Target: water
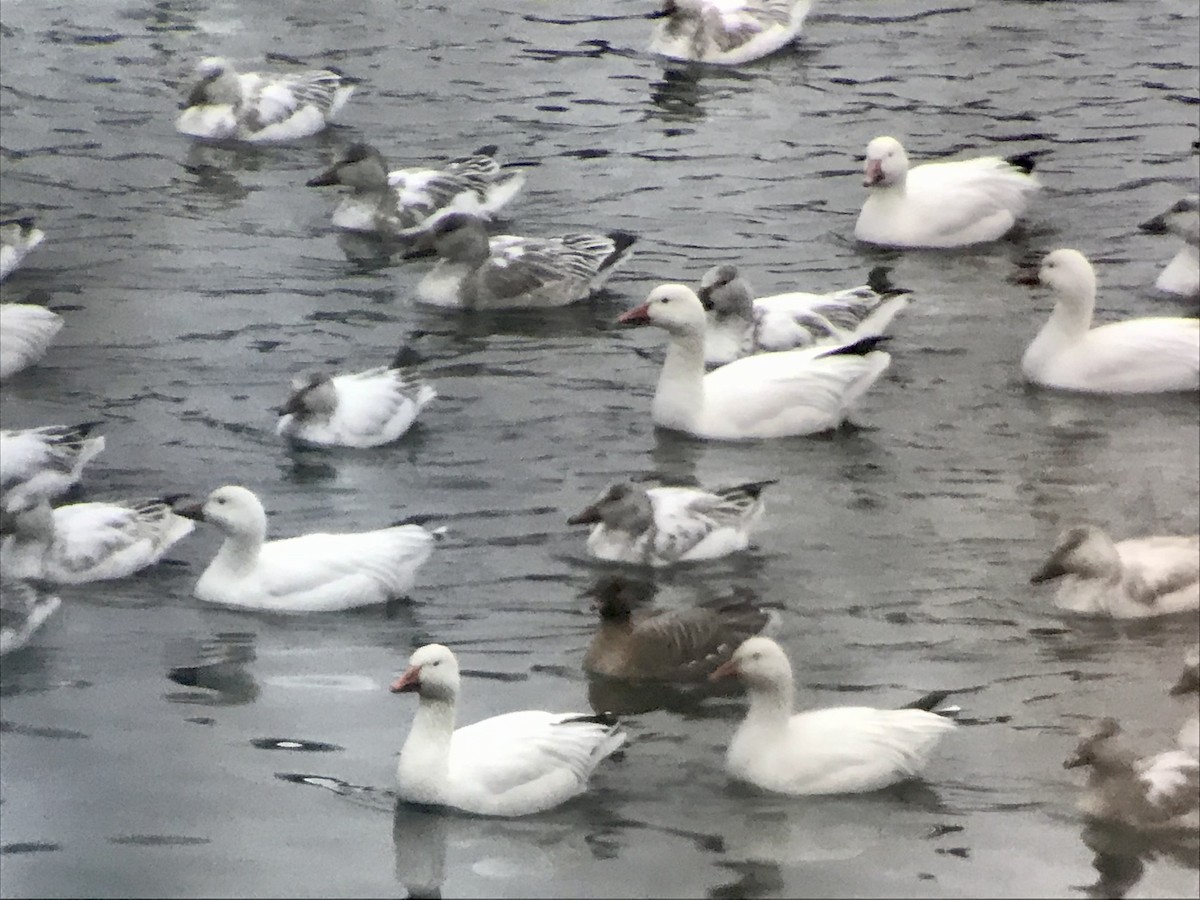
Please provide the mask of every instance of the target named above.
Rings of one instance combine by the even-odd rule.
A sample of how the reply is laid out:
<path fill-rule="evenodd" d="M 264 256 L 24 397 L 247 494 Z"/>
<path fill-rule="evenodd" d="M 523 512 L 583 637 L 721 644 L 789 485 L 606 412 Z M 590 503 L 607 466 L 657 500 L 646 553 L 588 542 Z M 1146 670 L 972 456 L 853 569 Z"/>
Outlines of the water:
<path fill-rule="evenodd" d="M 102 419 L 109 448 L 88 469 L 83 497 L 102 498 L 247 484 L 266 500 L 273 534 L 377 527 L 413 513 L 433 514 L 453 531 L 422 573 L 411 606 L 305 619 L 278 619 L 205 607 L 189 595 L 218 538 L 204 526 L 156 569 L 130 580 L 63 590 L 64 606 L 27 651 L 3 660 L 0 893 L 6 896 L 397 896 L 857 896 L 1196 895 L 1196 856 L 1087 827 L 1074 808 L 1080 776 L 1060 768 L 1081 723 L 1112 713 L 1146 751 L 1167 746 L 1186 710 L 1164 693 L 1198 627 L 1190 619 L 1128 625 L 1061 618 L 1028 579 L 1061 526 L 1086 518 L 1123 535 L 1197 531 L 1200 441 L 1195 396 L 1112 400 L 1031 392 L 1020 381 L 1018 357 L 1049 311 L 1048 298 L 1007 281 L 1018 263 L 1058 246 L 1078 247 L 1098 264 L 1101 317 L 1196 312 L 1150 288 L 1175 246 L 1135 229 L 1194 183 L 1200 25 L 1191 2 L 827 2 L 816 7 L 798 49 L 740 72 L 674 70 L 643 54 L 650 3 L 400 3 L 8 2 L 2 28 L 3 212 L 34 212 L 48 239 L 4 285 L 5 300 L 44 299 L 67 323 L 44 362 L 3 386 L 5 428 Z M 589 683 L 579 666 L 595 622 L 582 591 L 603 574 L 565 520 L 612 479 L 650 472 L 718 481 L 777 478 L 754 550 L 743 558 L 660 576 L 660 602 L 683 605 L 740 588 L 779 610 L 803 705 L 907 702 L 928 689 L 955 688 L 965 724 L 942 743 L 923 783 L 872 796 L 796 799 L 761 796 L 727 783 L 721 756 L 744 707 L 738 695 Z M 917 299 L 894 325 L 893 366 L 842 434 L 745 446 L 707 445 L 653 432 L 648 412 L 663 341 L 653 329 L 618 329 L 612 321 L 658 282 L 696 279 L 716 260 L 738 261 L 759 292 L 851 286 L 882 262 Z M 530 173 L 504 227 L 530 235 L 615 227 L 641 234 L 637 254 L 594 303 L 548 315 L 467 316 L 413 302 L 426 263 L 388 258 L 330 232 L 333 193 L 302 186 L 348 141 L 373 141 L 395 166 L 458 155 L 490 142 Z M 623 757 L 601 767 L 590 795 L 545 815 L 506 823 L 394 808 L 387 791 L 414 703 L 385 689 L 414 647 L 434 639 L 453 646 L 467 671 L 460 720 L 526 707 L 620 710 L 632 739 Z M 877 133 L 897 133 L 917 158 L 965 150 L 1037 151 L 1045 188 L 1020 234 L 977 250 L 892 253 L 854 245 L 862 150 Z M 212 52 L 259 64 L 268 50 L 339 67 L 365 80 L 334 131 L 288 148 L 193 147 L 172 131 L 179 94 L 196 59 Z M 271 433 L 290 376 L 318 364 L 359 368 L 384 362 L 413 332 L 440 397 L 399 445 L 363 452 L 288 451 Z"/>

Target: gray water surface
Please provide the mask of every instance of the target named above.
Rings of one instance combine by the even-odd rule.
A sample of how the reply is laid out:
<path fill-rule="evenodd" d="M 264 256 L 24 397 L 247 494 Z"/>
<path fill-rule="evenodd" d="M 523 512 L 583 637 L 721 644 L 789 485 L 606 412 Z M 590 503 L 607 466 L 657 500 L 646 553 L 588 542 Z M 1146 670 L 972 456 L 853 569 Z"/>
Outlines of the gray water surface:
<path fill-rule="evenodd" d="M 1153 281 L 1176 247 L 1135 227 L 1195 186 L 1200 18 L 1189 0 L 1015 2 L 1011 0 L 823 0 L 795 48 L 737 72 L 670 67 L 644 54 L 652 2 L 161 2 L 5 0 L 0 35 L 0 207 L 36 215 L 48 238 L 3 285 L 4 299 L 48 302 L 67 322 L 43 362 L 3 385 L 3 427 L 102 420 L 108 449 L 88 468 L 81 499 L 251 486 L 266 502 L 273 534 L 369 529 L 418 513 L 451 527 L 406 605 L 341 615 L 281 618 L 209 608 L 189 595 L 219 539 L 203 525 L 159 566 L 132 579 L 61 590 L 65 604 L 28 649 L 5 658 L 0 673 L 0 892 L 2 896 L 503 896 L 507 897 L 1196 896 L 1196 855 L 1088 826 L 1074 807 L 1081 776 L 1060 766 L 1082 724 L 1112 713 L 1146 752 L 1168 747 L 1187 709 L 1165 693 L 1198 629 L 1194 617 L 1135 624 L 1065 619 L 1028 580 L 1061 527 L 1088 519 L 1124 536 L 1198 530 L 1200 434 L 1195 396 L 1071 397 L 1026 388 L 1017 361 L 1049 311 L 1049 297 L 1009 282 L 1018 264 L 1065 245 L 1093 259 L 1101 282 L 1098 317 L 1195 314 L 1195 305 L 1154 295 Z M 931 689 L 955 689 L 963 726 L 943 741 L 922 782 L 869 796 L 783 799 L 728 784 L 721 757 L 745 706 L 737 693 L 590 683 L 579 667 L 596 620 L 582 591 L 606 573 L 564 521 L 612 479 L 651 473 L 715 482 L 776 478 L 753 549 L 742 557 L 659 575 L 657 602 L 686 605 L 738 589 L 779 610 L 802 705 L 900 705 Z M 713 262 L 738 262 L 760 293 L 855 286 L 879 263 L 916 297 L 893 327 L 892 367 L 840 433 L 744 446 L 699 443 L 653 430 L 649 412 L 664 336 L 612 323 L 658 282 L 695 281 Z M 473 315 L 417 305 L 414 286 L 429 266 L 333 233 L 334 192 L 303 187 L 351 140 L 374 142 L 395 167 L 448 158 L 494 142 L 529 178 L 499 228 L 532 235 L 619 228 L 641 235 L 636 254 L 593 302 L 550 314 Z M 502 822 L 395 807 L 388 792 L 415 701 L 385 689 L 414 647 L 436 639 L 454 648 L 465 670 L 460 721 L 521 708 L 622 712 L 631 739 L 621 758 L 601 765 L 588 795 L 542 816 Z M 889 252 L 854 244 L 864 146 L 883 132 L 900 136 L 913 156 L 1038 150 L 1043 190 L 1020 231 L 993 245 L 952 252 Z M 261 66 L 268 51 L 343 69 L 364 82 L 335 129 L 291 147 L 191 146 L 172 126 L 193 63 L 210 53 Z M 358 369 L 383 363 L 411 340 L 440 396 L 398 445 L 366 451 L 289 450 L 273 436 L 274 414 L 294 373 L 320 365 Z"/>

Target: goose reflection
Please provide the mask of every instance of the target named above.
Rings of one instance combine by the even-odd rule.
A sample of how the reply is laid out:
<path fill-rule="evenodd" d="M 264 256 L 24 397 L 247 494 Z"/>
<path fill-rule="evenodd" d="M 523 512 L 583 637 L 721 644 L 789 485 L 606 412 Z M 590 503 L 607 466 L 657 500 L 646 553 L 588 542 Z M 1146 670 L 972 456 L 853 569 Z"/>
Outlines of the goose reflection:
<path fill-rule="evenodd" d="M 196 690 L 172 692 L 165 695 L 170 702 L 213 706 L 230 706 L 247 704 L 256 700 L 260 690 L 256 680 L 246 666 L 256 658 L 255 649 L 256 634 L 244 632 L 218 633 L 208 640 L 181 639 L 167 650 L 171 666 L 166 675 L 173 683 Z"/>
<path fill-rule="evenodd" d="M 1091 863 L 1097 874 L 1096 882 L 1075 887 L 1090 898 L 1123 898 L 1133 890 L 1144 875 L 1147 864 L 1163 860 L 1193 870 L 1200 869 L 1200 848 L 1193 837 L 1189 839 L 1178 835 L 1150 835 L 1117 823 L 1089 822 L 1082 831 L 1081 838 L 1084 844 L 1095 853 Z"/>

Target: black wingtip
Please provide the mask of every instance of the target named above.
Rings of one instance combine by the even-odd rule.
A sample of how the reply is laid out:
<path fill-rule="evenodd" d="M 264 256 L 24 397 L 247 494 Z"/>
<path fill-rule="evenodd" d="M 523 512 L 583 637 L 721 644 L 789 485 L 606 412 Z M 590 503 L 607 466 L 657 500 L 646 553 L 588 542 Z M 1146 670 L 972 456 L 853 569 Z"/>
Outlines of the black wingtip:
<path fill-rule="evenodd" d="M 617 230 L 608 232 L 606 236 L 614 242 L 614 249 L 610 259 L 617 256 L 621 255 L 631 247 L 639 239 L 636 235 L 626 232 Z"/>
<path fill-rule="evenodd" d="M 778 483 L 778 479 L 769 479 L 760 481 L 745 483 L 738 485 L 736 489 L 745 493 L 752 497 L 757 499 L 765 488 Z"/>
<path fill-rule="evenodd" d="M 873 351 L 878 349 L 881 344 L 891 340 L 890 336 L 882 335 L 868 335 L 860 338 L 853 342 L 821 354 L 821 357 L 840 355 L 853 355 L 864 356 Z"/>
<path fill-rule="evenodd" d="M 613 727 L 619 724 L 619 721 L 615 715 L 609 712 L 603 712 L 593 715 L 581 715 L 562 720 L 559 724 L 582 723 L 593 723 L 603 725 L 607 727 Z"/>
<path fill-rule="evenodd" d="M 931 712 L 935 712 L 937 707 L 943 703 L 953 692 L 948 690 L 932 691 L 924 695 L 916 700 L 902 706 L 901 709 L 917 709 Z"/>
<path fill-rule="evenodd" d="M 35 219 L 31 216 L 18 217 L 0 220 L 0 226 L 14 225 L 18 225 L 22 231 L 28 231 L 35 227 Z"/>
<path fill-rule="evenodd" d="M 1026 174 L 1030 174 L 1034 170 L 1036 153 L 1032 152 L 1031 152 L 1006 157 L 1005 159 L 1009 164 Z"/>
<path fill-rule="evenodd" d="M 490 157 L 494 157 L 498 150 L 498 145 L 494 144 L 489 144 L 481 147 L 474 151 L 473 155 Z"/>

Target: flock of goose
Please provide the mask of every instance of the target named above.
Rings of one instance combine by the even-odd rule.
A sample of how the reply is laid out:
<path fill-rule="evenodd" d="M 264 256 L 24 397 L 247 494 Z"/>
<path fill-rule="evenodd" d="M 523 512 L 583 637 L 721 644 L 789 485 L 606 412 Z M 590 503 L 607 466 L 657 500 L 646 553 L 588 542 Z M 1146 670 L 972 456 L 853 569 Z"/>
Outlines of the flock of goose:
<path fill-rule="evenodd" d="M 4 619 L 2 652 L 21 648 L 60 603 L 44 586 L 126 577 L 157 562 L 200 521 L 218 529 L 225 539 L 193 589 L 199 600 L 233 607 L 295 613 L 331 612 L 405 597 L 441 534 L 413 523 L 345 534 L 309 534 L 269 540 L 263 501 L 244 486 L 223 485 L 198 504 L 174 497 L 149 500 L 59 503 L 105 446 L 96 423 L 2 431 L 0 449 Z M 655 425 L 711 441 L 748 441 L 818 433 L 839 427 L 891 363 L 885 331 L 910 300 L 877 269 L 865 285 L 834 291 L 757 297 L 735 265 L 723 262 L 706 273 L 698 285 L 659 284 L 619 321 L 663 329 L 668 345 L 650 412 Z M 792 668 L 763 611 L 737 601 L 662 617 L 641 615 L 630 599 L 615 594 L 600 601 L 605 640 L 589 652 L 585 667 L 617 677 L 740 678 L 749 694 L 749 712 L 727 748 L 729 775 L 769 791 L 795 795 L 870 791 L 920 775 L 940 739 L 956 727 L 943 691 L 900 709 L 840 707 L 795 713 Z M 623 231 L 535 237 L 488 234 L 488 222 L 523 189 L 525 172 L 500 165 L 489 146 L 437 168 L 390 171 L 378 149 L 356 142 L 307 184 L 348 188 L 331 216 L 334 228 L 375 234 L 437 259 L 417 290 L 422 302 L 470 311 L 560 306 L 586 300 L 628 257 L 639 239 Z M 486 815 L 519 816 L 550 808 L 585 790 L 593 770 L 627 740 L 611 716 L 522 710 L 456 728 L 460 673 L 452 650 L 434 643 L 416 650 L 391 691 L 417 693 L 420 701 L 396 771 L 401 798 Z M 1026 280 L 1048 286 L 1058 297 L 1054 311 L 1019 362 L 1027 381 L 1047 388 L 1077 392 L 1141 393 L 1200 390 L 1200 320 L 1175 316 L 1147 317 L 1091 327 L 1097 280 L 1088 259 L 1073 249 L 1057 249 Z M 869 190 L 853 233 L 863 243 L 902 248 L 955 248 L 993 241 L 1009 233 L 1038 193 L 1034 154 L 931 161 L 914 166 L 898 140 L 884 135 L 867 146 L 862 183 Z M 708 487 L 622 482 L 610 486 L 568 521 L 588 527 L 587 552 L 602 560 L 657 568 L 744 551 L 772 481 Z M 1058 581 L 1056 601 L 1064 610 L 1123 618 L 1160 616 L 1200 608 L 1200 536 L 1155 535 L 1115 542 L 1096 526 L 1069 527 L 1033 582 Z M 204 58 L 175 126 L 197 140 L 262 143 L 299 140 L 321 131 L 351 97 L 356 85 L 336 71 L 240 72 L 227 59 Z M 397 363 L 356 372 L 318 373 L 296 379 L 275 428 L 283 440 L 329 447 L 371 448 L 398 441 L 438 394 L 415 369 Z M 1119 724 L 1107 719 L 1084 738 L 1066 766 L 1089 766 L 1086 811 L 1148 828 L 1200 829 L 1198 725 L 1190 719 L 1172 749 L 1140 760 L 1121 746 Z M 658 12 L 651 50 L 666 57 L 727 65 L 748 63 L 797 39 L 811 3 L 806 0 L 667 0 Z M 1 305 L 0 377 L 9 378 L 37 362 L 63 324 L 60 316 L 33 304 Z M 1179 235 L 1184 245 L 1158 281 L 1159 289 L 1187 296 L 1200 295 L 1200 208 L 1193 194 L 1143 225 L 1146 231 Z M 31 220 L 4 223 L 0 276 L 7 277 L 45 238 Z M 1180 691 L 1196 691 L 1196 654 L 1190 655 Z"/>

